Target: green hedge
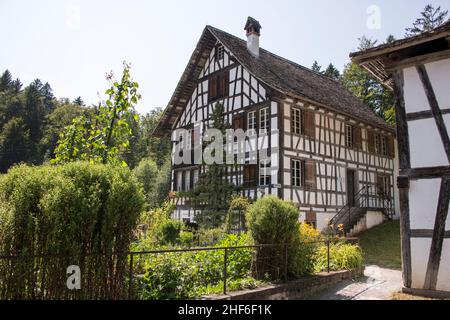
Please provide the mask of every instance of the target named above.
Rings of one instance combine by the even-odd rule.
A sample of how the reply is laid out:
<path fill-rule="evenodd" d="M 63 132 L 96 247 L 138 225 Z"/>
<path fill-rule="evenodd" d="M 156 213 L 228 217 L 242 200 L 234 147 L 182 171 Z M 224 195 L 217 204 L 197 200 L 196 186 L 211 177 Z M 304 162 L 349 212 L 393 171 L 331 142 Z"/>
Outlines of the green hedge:
<path fill-rule="evenodd" d="M 337 243 L 330 243 L 330 271 L 349 270 L 360 268 L 362 266 L 363 258 L 362 252 L 361 248 L 357 245 L 353 245 L 348 243 L 342 242 Z M 322 245 L 318 247 L 315 256 L 315 262 L 314 271 L 317 272 L 327 271 L 327 253 L 328 249 L 326 245 Z"/>
<path fill-rule="evenodd" d="M 12 169 L 0 179 L 0 254 L 17 255 L 18 259 L 0 261 L 0 296 L 4 299 L 18 299 L 41 298 L 48 299 L 71 298 L 121 298 L 125 293 L 127 252 L 129 248 L 131 234 L 145 201 L 140 185 L 128 169 L 106 165 L 92 165 L 88 163 L 77 162 L 58 166 L 31 167 L 22 165 Z M 81 269 L 82 288 L 78 292 L 66 290 L 66 268 L 70 265 L 78 265 Z M 32 256 L 48 254 L 66 255 L 71 257 L 50 257 L 37 259 Z M 105 254 L 99 256 L 93 253 Z"/>

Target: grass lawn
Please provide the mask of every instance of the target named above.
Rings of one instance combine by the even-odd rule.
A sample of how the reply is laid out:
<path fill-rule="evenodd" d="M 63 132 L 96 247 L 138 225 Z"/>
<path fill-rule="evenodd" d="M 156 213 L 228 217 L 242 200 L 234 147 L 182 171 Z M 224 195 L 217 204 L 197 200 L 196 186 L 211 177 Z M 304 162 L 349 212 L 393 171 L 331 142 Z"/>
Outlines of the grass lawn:
<path fill-rule="evenodd" d="M 401 256 L 400 233 L 400 226 L 399 221 L 389 221 L 360 235 L 359 239 L 361 248 L 362 248 L 364 255 L 364 265 L 377 265 L 381 267 L 401 270 Z"/>

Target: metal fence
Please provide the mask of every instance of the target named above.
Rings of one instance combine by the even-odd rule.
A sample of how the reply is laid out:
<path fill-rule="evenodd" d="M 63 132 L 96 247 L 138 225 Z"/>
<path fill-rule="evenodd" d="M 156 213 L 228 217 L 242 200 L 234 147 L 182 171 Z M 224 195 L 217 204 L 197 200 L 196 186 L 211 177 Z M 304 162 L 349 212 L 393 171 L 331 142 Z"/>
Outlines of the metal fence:
<path fill-rule="evenodd" d="M 229 265 L 230 255 L 239 250 L 251 250 L 252 254 L 252 262 L 249 270 L 254 278 L 260 280 L 268 277 L 272 281 L 288 281 L 289 246 L 283 244 L 267 244 L 263 245 L 256 245 L 225 247 L 201 247 L 195 248 L 173 249 L 127 252 L 120 255 L 128 257 L 128 269 L 121 272 L 125 282 L 122 287 L 127 286 L 125 295 L 112 296 L 108 292 L 108 288 L 100 289 L 95 295 L 91 294 L 78 294 L 70 292 L 66 289 L 65 293 L 59 297 L 52 295 L 36 295 L 36 299 L 76 299 L 80 298 L 83 299 L 93 297 L 96 299 L 136 299 L 135 288 L 136 280 L 142 277 L 142 271 L 138 266 L 147 259 L 155 258 L 155 255 L 182 254 L 188 252 L 196 253 L 203 252 L 220 252 L 223 259 L 222 271 L 218 276 L 217 282 L 221 281 L 223 284 L 223 294 L 227 294 L 228 290 L 228 282 L 230 278 Z M 307 244 L 321 244 L 327 246 L 327 272 L 330 272 L 330 244 L 344 241 L 350 243 L 357 243 L 358 239 L 354 238 L 340 239 L 331 238 L 310 242 Z M 72 256 L 63 254 L 48 254 L 46 255 L 35 255 L 27 257 L 38 260 L 43 258 L 52 259 L 63 259 L 66 263 L 75 264 L 80 259 L 79 255 L 75 260 Z M 1 270 L 5 270 L 4 266 L 10 266 L 12 261 L 23 258 L 18 255 L 0 255 L 0 267 L 3 266 Z M 30 275 L 24 278 L 34 278 L 38 279 L 37 275 L 42 272 L 32 267 L 29 271 Z M 91 253 L 83 255 L 83 260 L 87 257 L 97 257 L 101 263 L 101 258 L 106 256 L 102 253 Z M 109 286 L 110 282 L 106 277 L 116 277 L 113 270 L 111 274 L 105 275 L 105 286 Z M 90 273 L 96 271 L 91 268 L 86 275 L 86 270 L 83 270 L 83 277 L 91 277 Z M 0 273 L 0 282 L 4 281 L 5 273 Z M 109 256 L 107 261 L 115 261 L 116 259 Z M 37 287 L 36 292 L 41 292 L 45 290 Z M 4 299 L 3 294 L 0 289 L 0 299 Z M 32 261 L 30 266 L 38 265 Z M 61 285 L 66 285 L 65 279 Z M 34 284 L 39 287 L 39 282 Z M 61 274 L 66 274 L 64 270 Z"/>

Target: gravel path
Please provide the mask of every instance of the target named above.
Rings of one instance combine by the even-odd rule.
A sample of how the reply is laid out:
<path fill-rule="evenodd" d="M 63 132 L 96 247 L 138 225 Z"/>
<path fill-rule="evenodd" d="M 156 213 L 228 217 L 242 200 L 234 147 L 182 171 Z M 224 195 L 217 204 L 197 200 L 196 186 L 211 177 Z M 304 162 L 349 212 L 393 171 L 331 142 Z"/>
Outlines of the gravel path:
<path fill-rule="evenodd" d="M 328 289 L 318 293 L 308 299 L 313 300 L 390 300 L 393 293 L 400 291 L 402 287 L 402 276 L 401 271 L 383 268 L 373 265 L 365 267 L 364 277 L 353 280 L 346 280 Z"/>

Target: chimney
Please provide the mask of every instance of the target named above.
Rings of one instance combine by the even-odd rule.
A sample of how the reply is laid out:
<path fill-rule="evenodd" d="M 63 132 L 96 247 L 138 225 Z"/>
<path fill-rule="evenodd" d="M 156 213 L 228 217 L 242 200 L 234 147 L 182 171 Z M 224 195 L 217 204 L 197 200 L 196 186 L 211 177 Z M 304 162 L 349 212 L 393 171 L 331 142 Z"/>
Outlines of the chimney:
<path fill-rule="evenodd" d="M 247 40 L 247 47 L 250 52 L 254 57 L 258 58 L 259 56 L 259 42 L 260 32 L 261 26 L 258 21 L 251 17 L 248 17 L 244 30 L 246 30 Z"/>

